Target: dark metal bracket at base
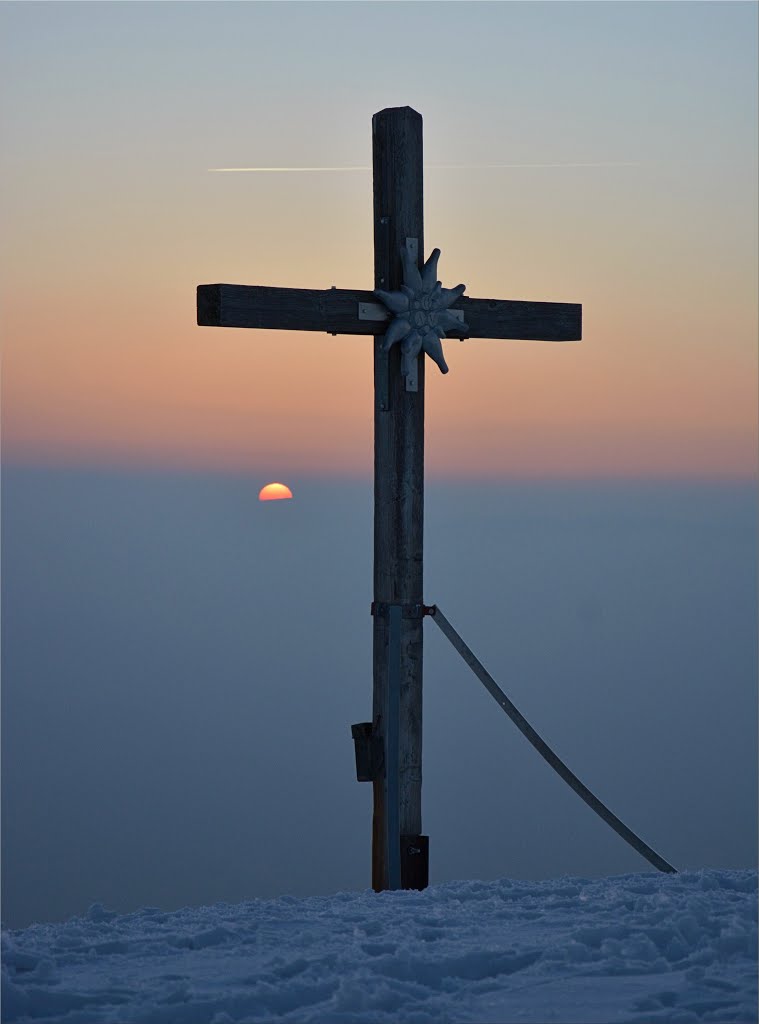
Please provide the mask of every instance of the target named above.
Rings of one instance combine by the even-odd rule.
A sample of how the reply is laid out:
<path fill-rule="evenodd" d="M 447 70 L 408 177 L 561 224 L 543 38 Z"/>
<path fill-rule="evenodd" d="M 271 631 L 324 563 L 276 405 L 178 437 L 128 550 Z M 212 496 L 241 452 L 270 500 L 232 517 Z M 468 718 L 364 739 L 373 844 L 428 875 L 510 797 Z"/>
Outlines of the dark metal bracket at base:
<path fill-rule="evenodd" d="M 421 890 L 427 888 L 429 881 L 429 837 L 425 835 L 401 835 L 401 885 L 403 889 Z"/>

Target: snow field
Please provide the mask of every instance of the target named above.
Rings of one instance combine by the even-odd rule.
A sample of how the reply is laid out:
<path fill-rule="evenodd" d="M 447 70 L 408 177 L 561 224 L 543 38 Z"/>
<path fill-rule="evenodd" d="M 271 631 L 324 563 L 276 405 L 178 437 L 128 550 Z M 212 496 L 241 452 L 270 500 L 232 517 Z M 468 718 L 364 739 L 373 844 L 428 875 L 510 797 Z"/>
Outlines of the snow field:
<path fill-rule="evenodd" d="M 430 1024 L 434 1022 L 612 1024 L 616 1021 L 748 1024 L 757 1020 L 757 875 L 755 871 L 706 870 L 669 876 L 647 873 L 592 880 L 454 882 L 433 886 L 423 892 L 349 893 L 303 899 L 286 897 L 165 912 L 152 907 L 121 916 L 94 905 L 86 916 L 3 933 L 2 1021 L 74 1024 L 263 1024 L 274 1021 Z"/>

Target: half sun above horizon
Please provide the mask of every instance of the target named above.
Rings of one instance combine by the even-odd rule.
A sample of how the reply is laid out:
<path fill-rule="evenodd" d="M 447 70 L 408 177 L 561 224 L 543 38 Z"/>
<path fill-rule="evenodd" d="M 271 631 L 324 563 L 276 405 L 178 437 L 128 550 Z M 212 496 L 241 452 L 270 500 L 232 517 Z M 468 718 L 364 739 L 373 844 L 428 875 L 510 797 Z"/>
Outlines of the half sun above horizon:
<path fill-rule="evenodd" d="M 274 482 L 266 485 L 259 491 L 259 501 L 267 501 L 287 499 L 292 499 L 293 495 L 289 487 L 279 482 Z"/>

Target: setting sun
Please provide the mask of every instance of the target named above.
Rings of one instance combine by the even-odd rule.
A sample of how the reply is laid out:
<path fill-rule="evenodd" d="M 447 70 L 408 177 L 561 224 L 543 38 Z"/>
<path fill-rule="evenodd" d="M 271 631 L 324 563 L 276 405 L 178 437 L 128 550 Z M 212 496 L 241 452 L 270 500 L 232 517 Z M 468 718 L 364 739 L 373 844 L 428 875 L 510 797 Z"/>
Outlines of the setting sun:
<path fill-rule="evenodd" d="M 259 493 L 259 501 L 265 501 L 287 499 L 291 499 L 293 496 L 289 487 L 281 483 L 276 482 L 265 485 Z"/>

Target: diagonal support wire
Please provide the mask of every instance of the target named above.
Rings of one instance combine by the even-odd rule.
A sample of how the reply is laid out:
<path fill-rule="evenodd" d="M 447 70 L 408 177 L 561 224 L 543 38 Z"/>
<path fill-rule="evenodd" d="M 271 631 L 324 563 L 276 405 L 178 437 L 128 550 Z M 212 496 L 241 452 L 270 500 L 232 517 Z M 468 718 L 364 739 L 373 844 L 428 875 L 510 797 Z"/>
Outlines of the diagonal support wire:
<path fill-rule="evenodd" d="M 543 740 L 512 703 L 436 605 L 429 612 L 433 620 L 506 714 L 538 752 L 557 773 L 593 811 L 601 817 L 616 833 L 660 871 L 668 873 L 677 873 L 676 869 L 659 855 L 633 832 L 588 789 Z"/>

